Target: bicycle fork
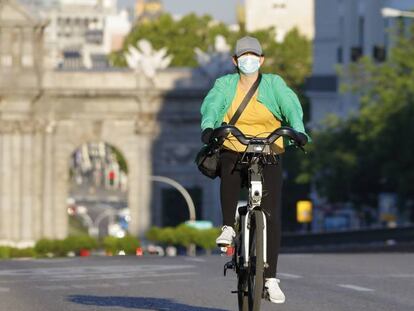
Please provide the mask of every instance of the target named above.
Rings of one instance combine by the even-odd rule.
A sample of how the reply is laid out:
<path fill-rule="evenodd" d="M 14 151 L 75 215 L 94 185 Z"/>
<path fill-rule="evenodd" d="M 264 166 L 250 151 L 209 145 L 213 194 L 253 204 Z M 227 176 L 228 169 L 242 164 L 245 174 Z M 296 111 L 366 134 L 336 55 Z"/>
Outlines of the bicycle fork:
<path fill-rule="evenodd" d="M 255 212 L 251 208 L 247 213 L 246 217 L 245 215 L 247 221 L 243 221 L 243 227 L 242 229 L 243 233 L 242 233 L 244 238 L 243 241 L 242 255 L 244 260 L 243 265 L 246 269 L 249 265 L 249 258 L 250 254 L 249 254 L 250 232 L 250 224 L 252 215 L 251 214 Z M 262 229 L 263 231 L 263 258 L 265 266 L 266 268 L 267 264 L 267 221 L 266 216 L 264 212 L 260 211 L 261 218 L 262 216 L 263 218 L 263 223 L 264 225 Z"/>

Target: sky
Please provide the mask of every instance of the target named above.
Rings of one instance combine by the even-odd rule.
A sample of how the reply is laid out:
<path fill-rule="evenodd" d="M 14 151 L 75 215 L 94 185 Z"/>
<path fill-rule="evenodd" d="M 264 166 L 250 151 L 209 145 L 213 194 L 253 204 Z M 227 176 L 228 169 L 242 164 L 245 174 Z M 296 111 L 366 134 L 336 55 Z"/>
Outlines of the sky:
<path fill-rule="evenodd" d="M 236 6 L 237 0 L 162 0 L 164 6 L 164 10 L 174 15 L 185 15 L 191 12 L 194 12 L 199 15 L 208 14 L 212 16 L 216 19 L 229 24 L 236 24 Z M 118 0 L 118 4 L 121 8 L 134 6 L 135 0 Z"/>

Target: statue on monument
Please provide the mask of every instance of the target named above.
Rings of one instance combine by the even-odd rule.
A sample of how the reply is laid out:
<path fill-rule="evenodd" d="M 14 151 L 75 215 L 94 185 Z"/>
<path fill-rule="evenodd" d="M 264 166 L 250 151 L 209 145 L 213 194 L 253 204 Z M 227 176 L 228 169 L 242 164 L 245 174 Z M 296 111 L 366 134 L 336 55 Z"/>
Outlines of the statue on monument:
<path fill-rule="evenodd" d="M 130 45 L 127 52 L 125 53 L 125 57 L 129 68 L 133 69 L 138 72 L 142 72 L 146 77 L 152 81 L 154 80 L 157 71 L 164 69 L 168 67 L 172 60 L 172 56 L 167 54 L 167 49 L 163 48 L 157 51 L 154 49 L 149 41 L 145 39 L 142 39 L 138 41 L 136 46 Z"/>

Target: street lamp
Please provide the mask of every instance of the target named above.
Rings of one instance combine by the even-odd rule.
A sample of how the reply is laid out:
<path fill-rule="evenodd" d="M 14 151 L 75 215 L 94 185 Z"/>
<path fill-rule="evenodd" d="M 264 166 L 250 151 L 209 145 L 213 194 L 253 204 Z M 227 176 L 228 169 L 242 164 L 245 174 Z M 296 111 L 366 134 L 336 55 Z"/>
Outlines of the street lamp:
<path fill-rule="evenodd" d="M 414 18 L 414 12 L 398 10 L 393 8 L 385 7 L 386 8 L 382 8 L 381 13 L 383 17 L 395 18 L 396 17 L 403 17 Z"/>

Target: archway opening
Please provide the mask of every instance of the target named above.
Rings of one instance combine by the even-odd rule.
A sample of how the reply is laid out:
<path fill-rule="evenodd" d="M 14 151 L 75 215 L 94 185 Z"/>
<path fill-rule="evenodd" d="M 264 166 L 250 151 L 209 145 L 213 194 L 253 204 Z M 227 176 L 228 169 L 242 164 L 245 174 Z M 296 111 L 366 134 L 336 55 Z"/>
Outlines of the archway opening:
<path fill-rule="evenodd" d="M 72 153 L 70 157 L 69 176 L 68 207 L 69 227 L 69 235 L 88 234 L 92 236 L 101 238 L 108 235 L 119 237 L 123 237 L 127 234 L 130 221 L 130 212 L 128 206 L 128 166 L 124 156 L 117 148 L 105 142 L 89 142 L 83 144 Z"/>

